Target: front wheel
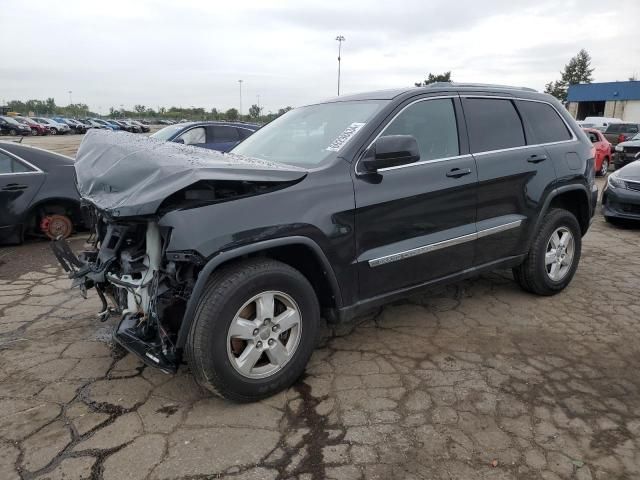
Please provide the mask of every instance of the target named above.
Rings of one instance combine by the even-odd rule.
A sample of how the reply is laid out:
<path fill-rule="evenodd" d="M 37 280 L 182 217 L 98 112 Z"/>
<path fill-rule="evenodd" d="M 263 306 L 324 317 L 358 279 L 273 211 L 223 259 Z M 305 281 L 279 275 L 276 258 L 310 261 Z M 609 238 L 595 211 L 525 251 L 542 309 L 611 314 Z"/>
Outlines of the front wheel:
<path fill-rule="evenodd" d="M 57 131 L 55 128 L 54 128 L 50 129 L 51 136 L 52 135 L 57 135 L 58 132 Z"/>
<path fill-rule="evenodd" d="M 571 281 L 576 271 L 581 253 L 581 231 L 577 220 L 571 212 L 563 209 L 552 209 L 544 217 L 524 262 L 513 270 L 514 276 L 517 281 L 524 290 L 540 295 L 553 295 L 563 290 Z"/>
<path fill-rule="evenodd" d="M 10 129 L 9 131 L 9 135 L 11 136 L 15 136 L 17 135 L 17 131 L 14 129 Z"/>
<path fill-rule="evenodd" d="M 187 360 L 198 383 L 215 394 L 234 401 L 247 402 L 262 399 L 288 387 L 300 377 L 316 345 L 319 318 L 319 305 L 314 289 L 306 278 L 298 271 L 283 263 L 268 259 L 246 260 L 224 268 L 213 275 L 199 302 L 186 345 Z"/>

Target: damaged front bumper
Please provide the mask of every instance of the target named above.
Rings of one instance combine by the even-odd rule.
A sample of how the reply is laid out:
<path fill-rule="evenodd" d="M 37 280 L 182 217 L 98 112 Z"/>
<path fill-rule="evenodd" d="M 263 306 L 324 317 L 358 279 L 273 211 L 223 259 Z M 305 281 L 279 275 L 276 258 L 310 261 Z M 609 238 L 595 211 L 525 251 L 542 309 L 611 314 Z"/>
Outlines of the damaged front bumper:
<path fill-rule="evenodd" d="M 176 373 L 181 360 L 181 351 L 175 345 L 178 330 L 190 291 L 198 258 L 185 255 L 183 262 L 169 261 L 164 257 L 163 246 L 166 242 L 167 231 L 163 236 L 156 222 L 150 221 L 125 224 L 108 223 L 98 218 L 94 242 L 91 247 L 76 256 L 64 239 L 54 240 L 51 246 L 54 254 L 72 281 L 72 287 L 78 287 L 85 298 L 88 290 L 94 287 L 103 305 L 97 317 L 103 322 L 113 316 L 119 316 L 120 320 L 114 331 L 114 340 L 147 364 L 168 373 Z"/>

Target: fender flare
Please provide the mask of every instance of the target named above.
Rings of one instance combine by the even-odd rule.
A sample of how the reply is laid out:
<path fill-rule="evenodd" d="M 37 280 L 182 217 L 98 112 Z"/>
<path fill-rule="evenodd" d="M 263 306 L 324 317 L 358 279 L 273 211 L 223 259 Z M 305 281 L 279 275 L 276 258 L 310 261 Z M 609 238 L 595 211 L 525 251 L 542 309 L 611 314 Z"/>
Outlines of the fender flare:
<path fill-rule="evenodd" d="M 552 200 L 561 194 L 571 191 L 582 191 L 587 199 L 587 202 L 591 203 L 591 198 L 587 189 L 584 185 L 578 184 L 572 184 L 555 188 L 548 194 L 538 215 L 532 230 L 533 233 L 537 232 L 542 221 L 549 209 Z M 533 240 L 533 235 L 531 235 L 528 241 L 527 250 L 528 251 Z M 595 205 L 590 205 L 590 215 L 595 209 Z"/>
<path fill-rule="evenodd" d="M 322 264 L 336 302 L 336 308 L 340 308 L 342 304 L 341 293 L 337 279 L 330 263 L 320 246 L 314 241 L 307 237 L 301 236 L 291 236 L 267 240 L 243 246 L 227 251 L 223 251 L 209 259 L 199 273 L 188 301 L 178 333 L 177 348 L 183 348 L 186 343 L 187 337 L 195 316 L 196 309 L 200 298 L 211 275 L 217 267 L 226 262 L 245 255 L 267 250 L 271 248 L 292 245 L 303 245 L 312 249 L 316 257 Z"/>

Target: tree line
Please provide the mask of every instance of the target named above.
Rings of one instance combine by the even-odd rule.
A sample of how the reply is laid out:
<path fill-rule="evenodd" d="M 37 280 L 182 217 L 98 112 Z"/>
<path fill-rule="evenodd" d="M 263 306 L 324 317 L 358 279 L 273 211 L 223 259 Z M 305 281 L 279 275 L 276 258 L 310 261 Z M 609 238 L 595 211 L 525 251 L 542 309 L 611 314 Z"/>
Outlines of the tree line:
<path fill-rule="evenodd" d="M 215 120 L 238 121 L 251 121 L 261 123 L 266 123 L 291 110 L 291 106 L 284 107 L 275 112 L 264 113 L 262 108 L 255 104 L 250 107 L 248 113 L 241 115 L 236 108 L 231 108 L 224 111 L 213 108 L 209 110 L 201 107 L 160 107 L 156 110 L 141 104 L 134 105 L 133 109 L 110 107 L 108 115 L 101 115 L 93 111 L 85 103 L 79 103 L 62 106 L 56 104 L 54 98 L 43 100 L 32 99 L 27 101 L 13 100 L 6 103 L 9 110 L 27 115 L 31 114 L 47 116 L 58 115 L 66 117 L 82 118 L 91 117 L 128 118 L 180 120 L 184 119 L 191 120 Z"/>

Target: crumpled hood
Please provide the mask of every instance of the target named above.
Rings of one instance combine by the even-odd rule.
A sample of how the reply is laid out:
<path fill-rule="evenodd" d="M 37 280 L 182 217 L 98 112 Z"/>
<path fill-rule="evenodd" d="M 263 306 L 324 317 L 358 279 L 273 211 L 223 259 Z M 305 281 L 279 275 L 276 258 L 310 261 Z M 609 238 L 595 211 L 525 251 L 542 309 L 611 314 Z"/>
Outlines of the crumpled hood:
<path fill-rule="evenodd" d="M 100 209 L 115 217 L 122 217 L 154 214 L 163 200 L 172 194 L 201 180 L 230 180 L 288 182 L 300 179 L 306 175 L 306 170 L 288 165 L 200 148 L 162 141 L 138 134 L 92 129 L 85 136 L 77 153 L 75 167 L 78 188 L 80 195 Z"/>

